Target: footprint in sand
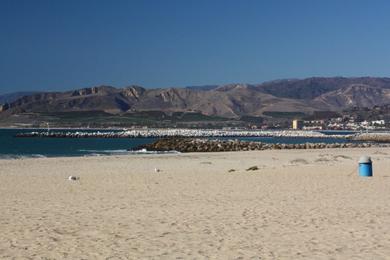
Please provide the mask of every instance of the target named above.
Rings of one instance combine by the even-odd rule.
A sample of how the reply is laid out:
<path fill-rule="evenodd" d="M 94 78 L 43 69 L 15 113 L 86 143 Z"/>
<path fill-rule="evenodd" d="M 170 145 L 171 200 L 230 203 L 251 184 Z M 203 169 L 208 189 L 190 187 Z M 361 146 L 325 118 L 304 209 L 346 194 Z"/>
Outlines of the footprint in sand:
<path fill-rule="evenodd" d="M 310 163 L 306 160 L 301 158 L 297 158 L 297 159 L 292 160 L 291 159 L 290 164 L 296 165 L 301 164 L 308 164 Z"/>
<path fill-rule="evenodd" d="M 352 159 L 352 157 L 343 155 L 337 155 L 335 156 L 332 157 L 336 160 L 341 159 L 353 160 Z"/>
<path fill-rule="evenodd" d="M 375 151 L 377 152 L 374 152 L 374 154 L 379 155 L 388 155 L 388 153 L 379 151 Z"/>
<path fill-rule="evenodd" d="M 331 162 L 332 160 L 328 158 L 322 157 L 319 158 L 314 161 L 317 162 Z"/>

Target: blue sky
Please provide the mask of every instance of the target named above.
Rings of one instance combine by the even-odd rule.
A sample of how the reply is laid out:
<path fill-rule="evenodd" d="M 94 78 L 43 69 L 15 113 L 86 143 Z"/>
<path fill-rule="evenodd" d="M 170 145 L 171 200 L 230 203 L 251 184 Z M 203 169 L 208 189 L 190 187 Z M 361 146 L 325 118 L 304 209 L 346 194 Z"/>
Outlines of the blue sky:
<path fill-rule="evenodd" d="M 314 76 L 390 76 L 390 1 L 328 0 L 270 0 L 266 1 L 192 0 L 92 1 L 84 0 L 42 1 L 0 0 L 0 93 L 24 90 L 49 90 L 54 91 L 106 84 L 121 87 L 135 83 L 146 87 L 165 87 L 233 83 L 254 83 L 283 78 L 302 78 Z"/>

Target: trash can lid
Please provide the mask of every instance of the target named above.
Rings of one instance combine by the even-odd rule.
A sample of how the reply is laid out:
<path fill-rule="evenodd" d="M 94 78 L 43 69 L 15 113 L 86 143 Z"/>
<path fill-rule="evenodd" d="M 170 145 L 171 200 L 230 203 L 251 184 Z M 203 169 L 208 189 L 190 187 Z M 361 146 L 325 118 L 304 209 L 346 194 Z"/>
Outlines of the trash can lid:
<path fill-rule="evenodd" d="M 359 163 L 371 163 L 372 162 L 370 157 L 368 156 L 362 156 L 361 158 L 360 156 Z"/>

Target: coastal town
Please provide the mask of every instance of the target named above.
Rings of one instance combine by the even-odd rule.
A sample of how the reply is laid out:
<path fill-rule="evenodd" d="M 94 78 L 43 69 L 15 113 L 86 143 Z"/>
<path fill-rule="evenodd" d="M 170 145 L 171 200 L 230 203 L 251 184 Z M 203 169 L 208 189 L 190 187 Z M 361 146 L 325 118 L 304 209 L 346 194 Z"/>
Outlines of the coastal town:
<path fill-rule="evenodd" d="M 302 119 L 282 120 L 275 120 L 258 123 L 253 122 L 249 123 L 241 129 L 250 129 L 254 130 L 259 129 L 265 130 L 269 129 L 282 130 L 290 129 L 295 130 L 306 130 L 310 131 L 327 130 L 355 131 L 379 131 L 388 130 L 390 127 L 389 121 L 384 119 L 374 119 L 376 120 L 363 119 L 352 116 L 344 116 L 342 117 L 337 117 L 325 119 L 310 119 L 306 120 Z M 225 129 L 232 129 L 232 127 L 225 127 Z"/>
<path fill-rule="evenodd" d="M 328 120 L 292 120 L 292 129 L 309 130 L 350 130 L 354 131 L 365 130 L 385 130 L 387 127 L 385 119 L 368 121 L 368 120 L 359 121 L 352 117 L 340 117 L 336 118 L 332 118 Z"/>

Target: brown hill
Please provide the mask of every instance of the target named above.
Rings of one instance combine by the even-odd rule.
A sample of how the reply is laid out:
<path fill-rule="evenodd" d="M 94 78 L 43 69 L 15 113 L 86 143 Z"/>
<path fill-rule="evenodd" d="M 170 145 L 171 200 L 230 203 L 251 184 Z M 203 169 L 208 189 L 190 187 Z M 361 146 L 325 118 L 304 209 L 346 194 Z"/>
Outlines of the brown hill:
<path fill-rule="evenodd" d="M 161 111 L 167 113 L 186 111 L 196 111 L 206 115 L 234 118 L 242 116 L 260 116 L 267 112 L 299 112 L 310 113 L 314 111 L 327 110 L 337 111 L 354 106 L 370 107 L 376 105 L 390 104 L 390 78 L 349 78 L 335 77 L 333 78 L 312 78 L 300 80 L 280 80 L 257 85 L 241 84 L 234 84 L 219 86 L 191 87 L 187 88 L 148 89 L 137 86 L 131 86 L 123 88 L 116 88 L 109 86 L 102 86 L 63 92 L 36 93 L 32 95 L 22 97 L 2 108 L 2 115 L 25 113 L 71 112 L 80 111 L 102 111 L 114 114 L 141 111 Z"/>
<path fill-rule="evenodd" d="M 390 103 L 390 89 L 377 87 L 372 86 L 363 84 L 353 84 L 346 87 L 326 93 L 314 99 L 315 103 L 322 103 L 326 106 L 333 110 L 341 109 L 345 109 L 351 107 L 366 107 L 370 108 L 377 105 L 378 106 L 385 105 Z"/>

